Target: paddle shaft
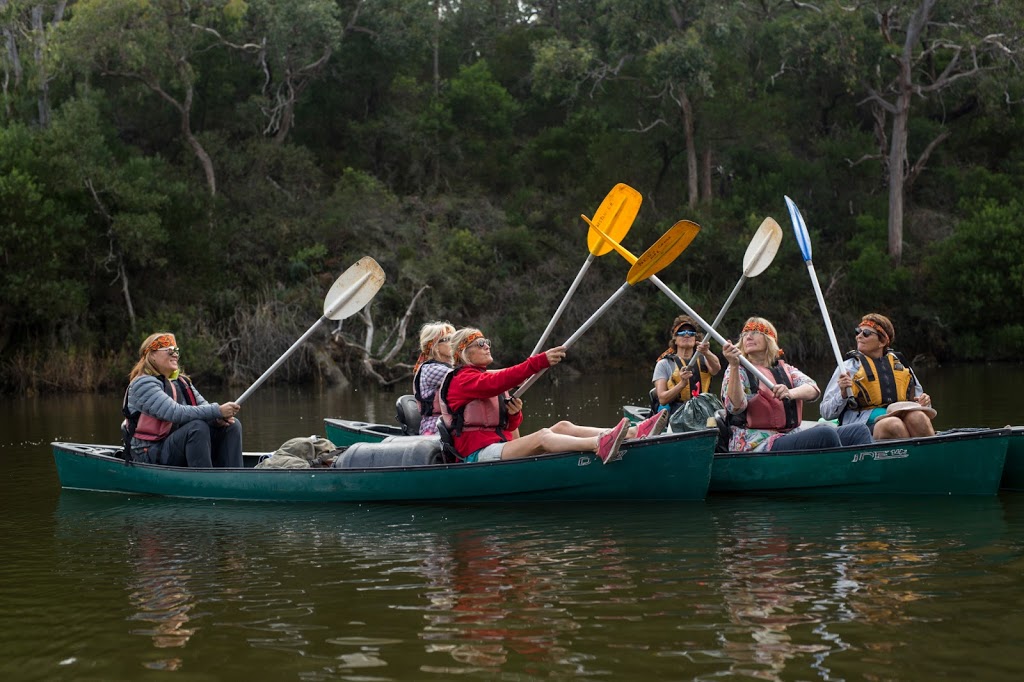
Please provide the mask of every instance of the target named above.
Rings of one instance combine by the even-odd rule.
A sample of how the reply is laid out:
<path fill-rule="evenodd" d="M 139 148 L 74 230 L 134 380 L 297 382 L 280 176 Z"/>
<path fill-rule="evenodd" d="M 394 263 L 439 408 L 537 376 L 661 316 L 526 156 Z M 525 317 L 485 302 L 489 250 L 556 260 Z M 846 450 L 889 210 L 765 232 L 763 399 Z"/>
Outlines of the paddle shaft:
<path fill-rule="evenodd" d="M 717 329 L 742 286 L 747 278 L 745 274 L 741 276 L 731 293 L 720 310 L 711 326 Z M 696 350 L 687 365 L 687 368 L 691 368 L 696 364 L 699 354 Z"/>
<path fill-rule="evenodd" d="M 542 347 L 546 342 L 553 328 L 560 318 L 579 285 L 583 277 L 595 259 L 594 254 L 589 254 L 586 260 L 553 316 L 531 353 L 531 356 L 539 353 Z"/>
<path fill-rule="evenodd" d="M 330 306 L 325 314 L 318 320 L 245 391 L 235 402 L 241 404 L 275 371 L 286 361 L 288 357 L 312 335 L 319 325 L 331 318 L 333 314 L 355 296 L 363 285 L 370 279 L 370 273 L 366 273 L 347 291 Z"/>
<path fill-rule="evenodd" d="M 839 347 L 827 309 L 814 268 L 812 261 L 808 259 L 806 263 L 812 284 L 825 324 L 837 365 L 842 373 L 844 365 Z"/>
<path fill-rule="evenodd" d="M 674 302 L 689 315 L 701 325 L 710 336 L 723 345 L 727 342 L 717 331 L 702 318 L 656 276 L 650 276 L 649 280 L 653 283 Z M 755 375 L 763 383 L 770 389 L 774 389 L 775 384 L 767 377 L 755 366 L 740 354 L 739 360 L 741 364 Z"/>
<path fill-rule="evenodd" d="M 607 300 L 574 334 L 561 344 L 563 347 L 568 348 L 584 334 L 628 289 L 632 285 L 625 283 L 615 292 Z M 516 391 L 511 394 L 513 398 L 519 397 L 543 375 L 547 371 L 547 367 L 530 376 Z"/>

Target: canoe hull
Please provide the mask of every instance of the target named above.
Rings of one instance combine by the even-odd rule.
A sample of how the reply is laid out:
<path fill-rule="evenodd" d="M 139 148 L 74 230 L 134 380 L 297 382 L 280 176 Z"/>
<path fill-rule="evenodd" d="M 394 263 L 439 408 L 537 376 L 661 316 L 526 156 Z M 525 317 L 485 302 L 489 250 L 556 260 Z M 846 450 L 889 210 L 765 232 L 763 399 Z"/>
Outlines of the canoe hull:
<path fill-rule="evenodd" d="M 1024 491 L 1024 426 L 1017 426 L 1012 428 L 1007 451 L 1006 461 L 1001 482 L 1001 488 L 1014 491 Z"/>
<path fill-rule="evenodd" d="M 717 453 L 713 464 L 710 491 L 714 493 L 883 494 L 942 495 L 993 495 L 997 493 L 1003 473 L 1010 433 L 1010 429 L 987 429 L 959 433 L 955 432 L 924 439 L 908 439 L 876 442 L 869 447 L 859 446 L 807 452 Z"/>
<path fill-rule="evenodd" d="M 61 485 L 70 489 L 223 500 L 308 502 L 500 501 L 689 500 L 701 500 L 706 497 L 713 458 L 714 431 L 709 431 L 626 442 L 622 459 L 604 466 L 592 453 L 566 453 L 498 462 L 361 469 L 195 469 L 134 463 L 130 465 L 111 455 L 114 447 L 53 443 L 53 452 Z"/>
<path fill-rule="evenodd" d="M 405 435 L 399 425 L 380 424 L 351 420 L 329 418 L 324 420 L 325 424 L 326 438 L 340 448 L 344 448 L 359 442 L 379 442 L 389 436 L 400 436 Z"/>

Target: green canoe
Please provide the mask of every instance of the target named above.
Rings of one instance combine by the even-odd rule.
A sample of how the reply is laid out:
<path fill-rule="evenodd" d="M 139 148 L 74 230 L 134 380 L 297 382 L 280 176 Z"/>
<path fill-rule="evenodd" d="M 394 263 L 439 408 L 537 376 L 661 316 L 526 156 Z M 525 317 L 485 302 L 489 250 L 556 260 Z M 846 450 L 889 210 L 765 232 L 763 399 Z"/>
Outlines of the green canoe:
<path fill-rule="evenodd" d="M 1004 469 L 1001 484 L 1002 489 L 1017 491 L 1024 491 L 1024 426 L 1014 426 L 1011 430 Z"/>
<path fill-rule="evenodd" d="M 944 432 L 932 437 L 882 441 L 867 445 L 811 451 L 772 451 L 760 453 L 715 452 L 709 493 L 873 494 L 935 495 L 994 495 L 1001 486 L 1008 488 L 1003 467 L 1010 468 L 1011 456 L 1008 452 L 1020 448 L 1013 477 L 1014 484 L 1024 491 L 1024 429 L 966 429 Z M 650 409 L 636 406 L 624 406 L 624 414 L 635 422 L 646 417 Z"/>
<path fill-rule="evenodd" d="M 716 435 L 713 430 L 626 441 L 622 447 L 622 458 L 605 466 L 593 453 L 571 452 L 513 460 L 468 464 L 446 464 L 386 465 L 387 458 L 377 457 L 389 443 L 361 445 L 361 454 L 371 451 L 373 458 L 351 459 L 349 468 L 279 469 L 253 469 L 261 454 L 245 454 L 246 469 L 197 469 L 125 462 L 117 456 L 119 447 L 58 442 L 51 444 L 60 482 L 63 488 L 188 498 L 258 501 L 325 502 L 482 501 L 702 500 L 707 494 Z M 372 460 L 376 466 L 358 465 Z"/>
<path fill-rule="evenodd" d="M 359 421 L 333 418 L 324 418 L 326 438 L 340 448 L 347 447 L 356 443 L 365 442 L 373 443 L 382 441 L 385 437 L 409 435 L 404 433 L 403 427 L 398 425 L 371 423 Z"/>

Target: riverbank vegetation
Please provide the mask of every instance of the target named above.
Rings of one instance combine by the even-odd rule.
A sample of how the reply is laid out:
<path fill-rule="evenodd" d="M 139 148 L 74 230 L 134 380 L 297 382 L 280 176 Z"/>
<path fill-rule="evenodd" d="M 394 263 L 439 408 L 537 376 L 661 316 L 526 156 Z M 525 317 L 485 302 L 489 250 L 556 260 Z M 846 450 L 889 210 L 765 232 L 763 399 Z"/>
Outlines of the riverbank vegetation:
<path fill-rule="evenodd" d="M 184 349 L 182 366 L 210 382 L 250 383 L 318 318 L 330 282 L 362 255 L 372 255 L 389 278 L 366 312 L 320 334 L 275 375 L 274 380 L 402 381 L 415 357 L 415 328 L 437 317 L 486 329 L 500 361 L 516 361 L 531 349 L 587 255 L 583 214 L 591 215 L 613 184 L 625 181 L 645 196 L 625 245 L 638 255 L 678 219 L 694 220 L 703 232 L 660 278 L 711 320 L 740 275 L 745 247 L 765 215 L 777 218 L 787 235 L 771 269 L 747 283 L 720 329 L 728 336 L 754 313 L 773 319 L 790 358 L 826 358 L 831 350 L 782 199 L 787 194 L 800 206 L 811 232 L 816 269 L 842 346 L 852 346 L 850 329 L 865 311 L 883 311 L 895 320 L 898 349 L 927 362 L 1018 360 L 1024 349 L 1024 85 L 1020 68 L 1024 2 L 752 3 L 584 0 L 208 0 L 81 0 L 70 2 L 0 1 L 0 389 L 7 392 L 108 389 L 122 386 L 142 338 L 154 330 L 174 330 Z M 572 364 L 650 370 L 677 309 L 653 287 L 643 283 L 630 292 L 573 348 Z M 567 338 L 625 279 L 626 264 L 613 253 L 595 263 L 553 336 Z"/>

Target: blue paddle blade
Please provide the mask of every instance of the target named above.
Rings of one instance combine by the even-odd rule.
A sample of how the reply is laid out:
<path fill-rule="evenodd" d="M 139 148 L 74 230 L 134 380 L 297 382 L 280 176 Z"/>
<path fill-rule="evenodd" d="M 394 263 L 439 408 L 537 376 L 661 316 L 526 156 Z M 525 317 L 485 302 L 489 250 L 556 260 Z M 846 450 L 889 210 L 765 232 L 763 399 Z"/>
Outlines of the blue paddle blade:
<path fill-rule="evenodd" d="M 797 206 L 789 197 L 784 195 L 787 206 L 794 229 L 795 236 L 801 250 L 804 261 L 812 261 L 812 252 L 810 240 L 806 225 Z"/>

